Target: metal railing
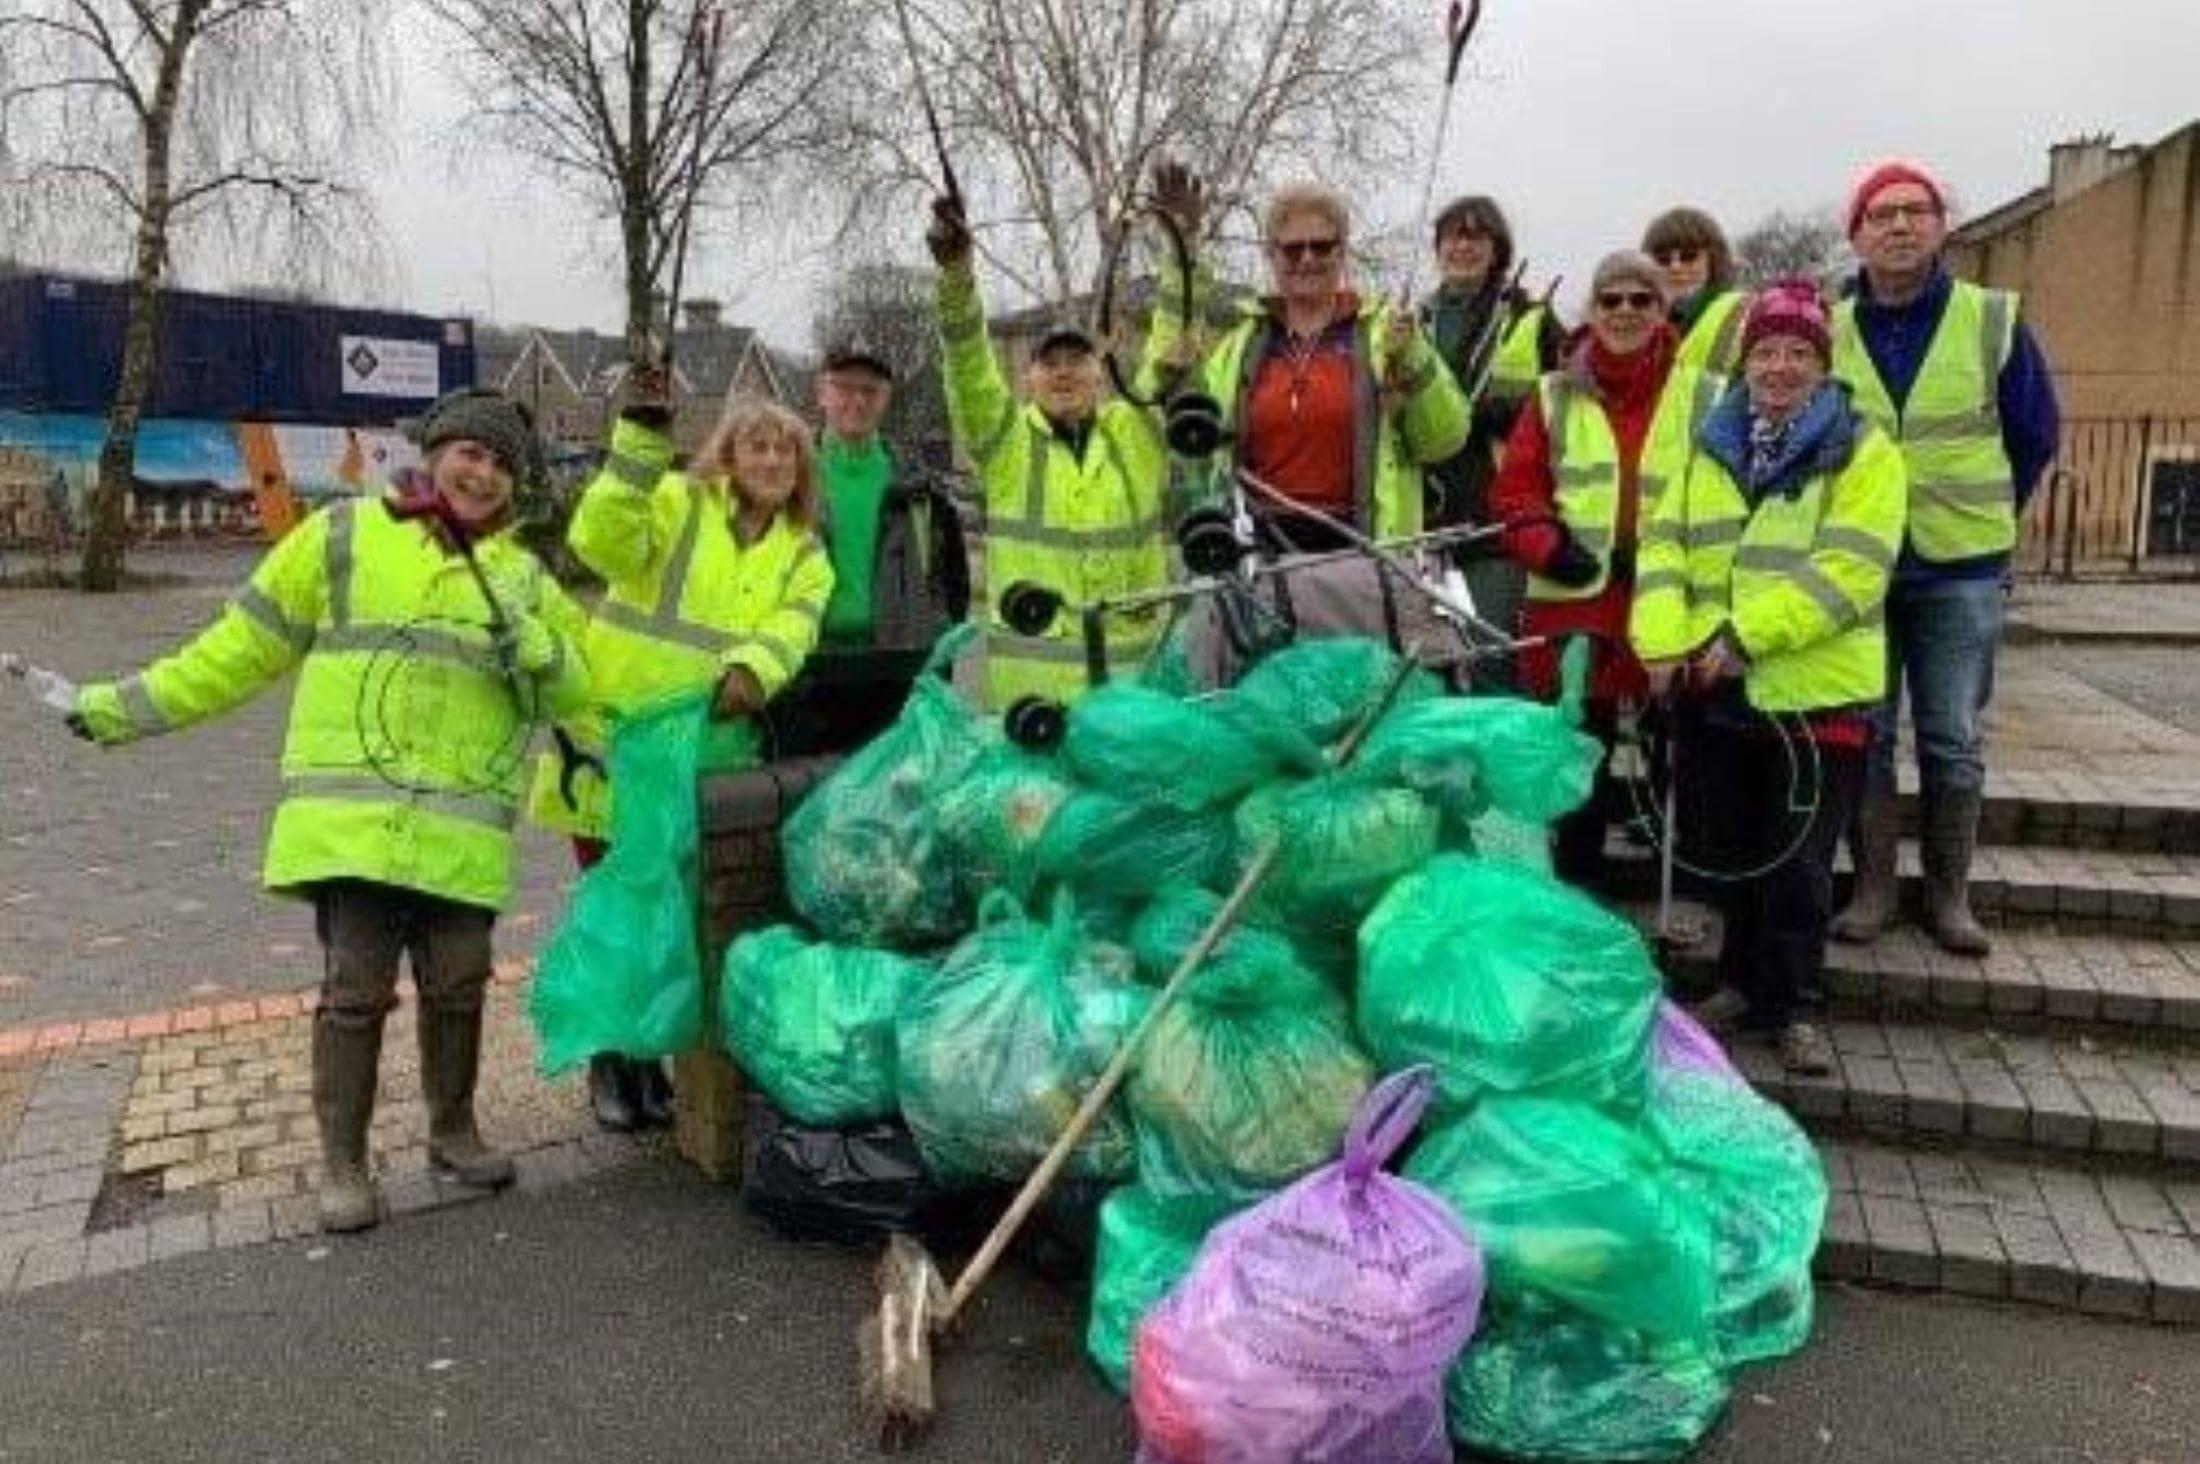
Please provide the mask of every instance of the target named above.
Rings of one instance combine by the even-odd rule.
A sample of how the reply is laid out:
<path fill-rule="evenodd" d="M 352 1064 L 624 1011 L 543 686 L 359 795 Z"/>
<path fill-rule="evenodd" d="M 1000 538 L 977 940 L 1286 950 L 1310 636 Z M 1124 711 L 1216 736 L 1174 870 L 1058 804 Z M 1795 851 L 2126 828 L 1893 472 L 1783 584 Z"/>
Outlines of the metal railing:
<path fill-rule="evenodd" d="M 2020 573 L 2059 579 L 2108 574 L 2200 577 L 2200 417 L 2066 418 L 2059 457 L 2027 507 L 2015 564 Z"/>

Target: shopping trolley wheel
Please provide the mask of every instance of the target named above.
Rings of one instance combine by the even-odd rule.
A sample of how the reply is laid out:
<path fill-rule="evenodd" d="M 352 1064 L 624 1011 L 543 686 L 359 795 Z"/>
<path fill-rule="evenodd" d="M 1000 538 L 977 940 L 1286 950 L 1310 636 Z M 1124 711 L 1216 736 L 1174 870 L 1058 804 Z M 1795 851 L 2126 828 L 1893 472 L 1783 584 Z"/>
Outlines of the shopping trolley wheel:
<path fill-rule="evenodd" d="M 1018 746 L 1031 751 L 1048 751 L 1058 746 L 1066 735 L 1068 713 L 1061 703 L 1035 695 L 1026 695 L 1011 704 L 1004 715 L 1004 729 L 1010 740 Z"/>

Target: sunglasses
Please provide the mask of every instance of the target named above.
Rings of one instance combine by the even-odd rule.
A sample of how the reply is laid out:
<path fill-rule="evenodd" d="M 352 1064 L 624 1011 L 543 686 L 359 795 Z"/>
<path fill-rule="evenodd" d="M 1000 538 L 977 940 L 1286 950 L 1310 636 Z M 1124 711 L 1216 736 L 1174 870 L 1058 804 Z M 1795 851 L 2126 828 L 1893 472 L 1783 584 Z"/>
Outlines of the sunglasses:
<path fill-rule="evenodd" d="M 1639 311 L 1651 311 L 1660 305 L 1660 297 L 1654 292 L 1646 290 L 1621 291 L 1612 290 L 1600 292 L 1596 297 L 1598 307 L 1608 312 L 1615 312 L 1624 308 Z"/>
<path fill-rule="evenodd" d="M 1677 264 L 1693 264 L 1705 257 L 1705 251 L 1699 247 L 1667 247 L 1650 251 L 1651 258 L 1659 265 L 1666 266 Z"/>
<path fill-rule="evenodd" d="M 1340 248 L 1341 242 L 1338 238 L 1317 239 L 1274 242 L 1270 247 L 1278 256 L 1288 261 L 1295 262 L 1306 260 L 1321 262 L 1331 259 Z"/>

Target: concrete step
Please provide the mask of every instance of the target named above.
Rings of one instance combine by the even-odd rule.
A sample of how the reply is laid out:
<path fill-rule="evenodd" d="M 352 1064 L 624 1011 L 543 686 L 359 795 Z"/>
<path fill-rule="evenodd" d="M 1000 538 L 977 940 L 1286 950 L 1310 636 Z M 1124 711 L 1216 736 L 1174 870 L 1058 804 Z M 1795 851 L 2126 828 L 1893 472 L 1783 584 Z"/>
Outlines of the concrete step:
<path fill-rule="evenodd" d="M 2072 935 L 2036 929 L 1999 932 L 1997 950 L 1986 959 L 1948 955 L 1913 925 L 1897 925 L 1869 947 L 1830 942 L 1826 954 L 1825 982 L 1829 999 L 1839 1014 L 1867 1018 L 1929 1018 L 1967 1026 L 2087 1028 L 2107 1037 L 2147 1035 L 2164 1042 L 2189 1042 L 2200 1051 L 2200 940 L 2169 941 L 2132 936 Z M 1676 957 L 1673 974 L 1691 986 L 1715 980 L 1717 940 Z M 1637 910 L 1637 919 L 1655 919 Z"/>
<path fill-rule="evenodd" d="M 2186 1325 L 2200 1324 L 2200 1184 L 2123 1174 L 2098 1174 L 2068 1162 L 2019 1162 L 1968 1152 L 1865 1141 L 1821 1143 L 1831 1194 L 1816 1270 L 1825 1278 L 2015 1301 L 2110 1316 Z"/>
<path fill-rule="evenodd" d="M 2149 936 L 2200 936 L 2200 857 L 2185 853 L 1983 845 L 1976 851 L 1970 876 L 1973 913 L 1984 923 L 2012 926 L 2047 923 L 2065 932 L 2104 931 Z M 1914 840 L 1904 840 L 1898 860 L 1904 906 L 1916 911 L 1923 906 L 1923 882 L 1919 849 Z M 1836 879 L 1845 892 L 1846 879 Z"/>
<path fill-rule="evenodd" d="M 1997 845 L 2173 852 L 2200 852 L 2200 768 L 2191 782 L 2167 783 L 2111 778 L 2084 772 L 1990 771 L 1981 816 L 1981 839 Z M 1899 777 L 1905 827 L 1914 834 L 1917 820 L 1917 795 L 1915 767 L 1905 758 Z"/>
<path fill-rule="evenodd" d="M 2077 1157 L 2119 1168 L 2200 1181 L 2200 1054 L 2072 1036 L 1937 1028 L 1929 1024 L 1833 1018 L 1825 1023 L 1837 1052 L 1837 1072 L 1826 1078 L 1797 1078 L 1782 1071 L 1776 1052 L 1762 1040 L 1739 1039 L 1731 1047 L 1735 1063 L 1762 1092 L 1787 1106 L 1808 1129 L 1833 1137 L 1866 1136 L 1912 1143 L 1962 1144 L 2061 1162 Z"/>

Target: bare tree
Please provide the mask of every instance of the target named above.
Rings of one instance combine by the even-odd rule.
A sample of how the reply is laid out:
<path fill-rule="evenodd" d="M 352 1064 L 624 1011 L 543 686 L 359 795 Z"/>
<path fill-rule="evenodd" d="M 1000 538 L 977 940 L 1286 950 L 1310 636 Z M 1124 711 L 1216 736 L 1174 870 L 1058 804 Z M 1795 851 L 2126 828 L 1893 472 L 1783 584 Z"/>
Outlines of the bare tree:
<path fill-rule="evenodd" d="M 1774 211 L 1738 238 L 1735 245 L 1736 267 L 1745 285 L 1760 286 L 1782 279 L 1801 278 L 1822 282 L 1842 267 L 1848 257 L 1846 241 L 1832 209 L 1803 212 Z"/>
<path fill-rule="evenodd" d="M 1390 0 L 907 0 L 917 55 L 880 19 L 875 71 L 886 78 L 922 65 L 940 104 L 956 166 L 972 194 L 981 251 L 1026 297 L 1065 300 L 1094 287 L 1121 222 L 1123 202 L 1165 154 L 1188 161 L 1209 183 L 1211 234 L 1257 205 L 1256 190 L 1281 175 L 1324 175 L 1343 183 L 1399 168 L 1422 142 L 1410 125 L 1421 96 L 1411 79 L 1428 74 L 1426 38 L 1413 32 L 1424 8 Z M 937 187 L 938 169 L 920 121 L 907 106 L 877 114 L 899 126 L 874 125 L 860 196 L 869 202 L 908 201 L 912 188 Z"/>
<path fill-rule="evenodd" d="M 421 0 L 458 43 L 456 67 L 479 100 L 478 115 L 494 142 L 580 192 L 602 217 L 616 222 L 621 244 L 630 360 L 647 362 L 659 298 L 670 297 L 688 220 L 754 197 L 769 183 L 846 142 L 832 105 L 855 75 L 837 44 L 846 5 L 828 0 Z"/>
<path fill-rule="evenodd" d="M 0 0 L 0 51 L 10 58 L 0 101 L 0 132 L 26 217 L 105 252 L 127 235 L 128 304 L 121 367 L 87 516 L 81 583 L 89 591 L 117 589 L 125 567 L 127 507 L 140 418 L 158 366 L 160 290 L 188 247 L 216 245 L 230 262 L 280 259 L 288 276 L 313 278 L 372 244 L 362 191 L 351 171 L 380 94 L 375 48 L 383 12 L 380 0 Z"/>
<path fill-rule="evenodd" d="M 948 416 L 938 364 L 938 338 L 933 303 L 934 279 L 930 271 L 893 263 L 856 264 L 830 283 L 812 325 L 813 342 L 821 354 L 844 342 L 859 341 L 893 367 L 897 385 L 882 431 L 908 456 L 918 455 L 928 443 L 944 443 L 948 434 Z"/>

